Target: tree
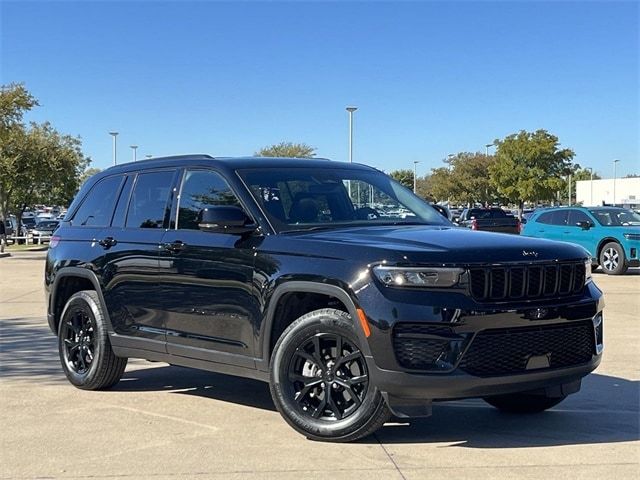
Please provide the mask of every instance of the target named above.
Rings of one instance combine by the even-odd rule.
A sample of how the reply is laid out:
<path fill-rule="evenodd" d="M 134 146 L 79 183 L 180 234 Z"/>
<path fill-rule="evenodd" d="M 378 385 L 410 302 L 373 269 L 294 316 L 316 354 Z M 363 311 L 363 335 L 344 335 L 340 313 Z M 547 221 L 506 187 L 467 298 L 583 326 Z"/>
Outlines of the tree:
<path fill-rule="evenodd" d="M 518 205 L 520 219 L 525 201 L 537 202 L 543 200 L 553 200 L 555 194 L 563 188 L 564 177 L 573 171 L 572 159 L 575 153 L 570 149 L 561 149 L 558 138 L 544 130 L 529 133 L 523 130 L 518 133 L 508 136 L 502 140 L 496 140 L 496 160 L 489 167 L 490 182 L 505 199 Z"/>
<path fill-rule="evenodd" d="M 422 177 L 418 177 L 416 182 L 417 190 L 416 194 L 422 198 L 430 202 L 434 202 L 434 196 L 432 192 L 433 188 L 433 184 L 432 180 L 431 175 L 427 174 Z"/>
<path fill-rule="evenodd" d="M 101 172 L 101 169 L 94 167 L 90 167 L 92 168 L 87 168 L 81 175 L 78 182 L 81 187 L 89 178 L 90 178 L 94 175 L 95 175 Z"/>
<path fill-rule="evenodd" d="M 401 169 L 399 170 L 395 170 L 390 173 L 389 176 L 407 188 L 413 190 L 414 182 L 414 174 L 412 170 L 408 169 Z"/>
<path fill-rule="evenodd" d="M 12 211 L 16 213 L 19 222 L 25 207 L 37 203 L 53 205 L 68 204 L 78 189 L 80 176 L 91 160 L 83 155 L 79 138 L 61 134 L 49 123 L 39 124 L 31 123 L 28 127 L 21 123 L 24 113 L 30 108 L 37 105 L 37 101 L 20 85 L 10 85 L 1 89 L 0 108 L 9 115 L 9 121 L 3 117 L 0 134 L 0 216 L 3 220 Z"/>
<path fill-rule="evenodd" d="M 571 204 L 575 203 L 576 199 L 576 182 L 579 181 L 590 180 L 592 174 L 590 170 L 585 168 L 581 168 L 576 164 L 571 176 Z M 562 191 L 568 196 L 569 190 L 568 177 L 564 182 L 564 186 Z M 601 176 L 597 173 L 593 172 L 593 180 L 601 179 Z"/>
<path fill-rule="evenodd" d="M 281 142 L 281 143 L 265 147 L 256 152 L 255 155 L 261 157 L 276 157 L 299 158 L 310 158 L 314 157 L 316 148 L 303 143 Z"/>

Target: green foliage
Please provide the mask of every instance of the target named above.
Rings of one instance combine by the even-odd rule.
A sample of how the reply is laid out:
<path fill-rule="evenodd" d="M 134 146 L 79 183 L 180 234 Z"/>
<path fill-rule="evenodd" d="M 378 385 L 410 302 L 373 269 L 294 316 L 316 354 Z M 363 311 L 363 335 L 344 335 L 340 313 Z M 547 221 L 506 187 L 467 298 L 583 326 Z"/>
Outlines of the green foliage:
<path fill-rule="evenodd" d="M 281 143 L 265 147 L 256 152 L 255 155 L 261 157 L 274 157 L 297 158 L 310 158 L 314 157 L 316 148 L 303 143 L 281 142 Z"/>
<path fill-rule="evenodd" d="M 79 138 L 61 134 L 49 123 L 39 124 L 32 123 L 28 126 L 21 123 L 24 113 L 38 103 L 27 91 L 24 86 L 13 84 L 0 89 L 0 106 L 3 115 L 0 132 L 0 212 L 0 218 L 5 218 L 12 211 L 19 217 L 26 206 L 38 203 L 53 205 L 67 205 L 79 187 L 80 178 L 90 161 L 81 151 L 81 142 Z"/>
<path fill-rule="evenodd" d="M 450 200 L 460 203 L 468 203 L 472 204 L 476 202 L 484 203 L 496 199 L 497 193 L 489 180 L 489 166 L 495 161 L 494 157 L 478 153 L 462 152 L 446 160 L 450 167 L 443 167 L 433 170 L 431 181 L 433 196 L 439 200 Z"/>
<path fill-rule="evenodd" d="M 576 199 L 576 182 L 578 181 L 591 180 L 591 172 L 585 168 L 581 168 L 577 165 L 575 165 L 572 172 L 571 177 L 571 204 L 575 203 Z M 566 177 L 563 181 L 563 185 L 561 199 L 564 200 L 568 200 L 569 190 L 569 177 Z M 593 179 L 596 180 L 602 178 L 595 172 L 593 172 Z"/>
<path fill-rule="evenodd" d="M 102 171 L 100 168 L 92 167 L 91 168 L 87 168 L 81 175 L 78 182 L 81 187 L 88 179 Z"/>
<path fill-rule="evenodd" d="M 395 170 L 390 173 L 389 176 L 407 188 L 413 190 L 414 174 L 412 170 L 406 169 L 401 169 L 399 170 Z"/>
<path fill-rule="evenodd" d="M 488 168 L 491 183 L 501 195 L 511 202 L 518 204 L 521 210 L 525 201 L 535 202 L 553 200 L 557 192 L 562 190 L 564 183 L 563 177 L 571 173 L 575 167 L 571 164 L 575 153 L 569 149 L 561 149 L 558 138 L 544 130 L 538 130 L 534 132 L 527 132 L 523 130 L 504 139 L 494 141 L 497 146 L 496 159 Z"/>

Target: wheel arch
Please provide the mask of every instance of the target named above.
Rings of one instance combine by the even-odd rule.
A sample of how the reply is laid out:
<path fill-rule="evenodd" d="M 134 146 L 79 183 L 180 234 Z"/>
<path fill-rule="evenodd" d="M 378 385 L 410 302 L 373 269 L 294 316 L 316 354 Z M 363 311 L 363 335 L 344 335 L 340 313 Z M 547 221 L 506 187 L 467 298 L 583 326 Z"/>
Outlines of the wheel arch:
<path fill-rule="evenodd" d="M 595 258 L 599 266 L 600 262 L 600 257 L 602 250 L 607 243 L 612 243 L 610 242 L 617 243 L 622 248 L 624 253 L 624 248 L 620 240 L 614 237 L 612 237 L 608 236 L 600 240 L 597 247 L 596 254 L 596 258 Z"/>
<path fill-rule="evenodd" d="M 65 267 L 57 272 L 54 282 L 51 289 L 51 296 L 49 304 L 49 314 L 51 318 L 50 325 L 54 333 L 57 334 L 57 330 L 61 315 L 64 309 L 66 303 L 71 296 L 79 291 L 86 290 L 94 290 L 98 297 L 107 326 L 108 334 L 114 333 L 112 327 L 99 281 L 95 273 L 86 269 L 78 267 Z"/>
<path fill-rule="evenodd" d="M 271 337 L 276 321 L 276 312 L 281 300 L 286 294 L 295 293 L 303 293 L 318 294 L 333 297 L 342 303 L 351 317 L 353 322 L 365 355 L 370 355 L 370 351 L 368 342 L 360 326 L 357 321 L 358 315 L 356 304 L 348 292 L 339 286 L 308 281 L 289 281 L 278 286 L 275 290 L 270 299 L 261 329 L 260 342 L 261 348 L 260 359 L 256 362 L 260 370 L 268 371 L 271 353 Z"/>

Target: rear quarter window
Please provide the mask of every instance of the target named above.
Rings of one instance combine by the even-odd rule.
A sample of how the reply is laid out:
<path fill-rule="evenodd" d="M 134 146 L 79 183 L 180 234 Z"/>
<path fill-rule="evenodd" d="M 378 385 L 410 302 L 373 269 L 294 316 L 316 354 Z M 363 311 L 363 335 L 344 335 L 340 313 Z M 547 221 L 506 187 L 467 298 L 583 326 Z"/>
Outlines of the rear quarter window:
<path fill-rule="evenodd" d="M 82 226 L 105 227 L 110 224 L 117 197 L 123 177 L 122 175 L 116 175 L 99 180 L 91 189 L 83 199 L 79 207 L 74 214 L 71 220 L 73 226 Z"/>

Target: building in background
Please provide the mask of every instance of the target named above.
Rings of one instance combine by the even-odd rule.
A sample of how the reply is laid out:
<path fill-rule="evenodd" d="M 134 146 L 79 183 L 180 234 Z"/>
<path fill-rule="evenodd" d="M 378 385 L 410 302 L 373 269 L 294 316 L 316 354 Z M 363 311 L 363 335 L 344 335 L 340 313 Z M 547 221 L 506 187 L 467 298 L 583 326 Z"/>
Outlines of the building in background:
<path fill-rule="evenodd" d="M 609 205 L 614 204 L 628 208 L 636 208 L 640 207 L 640 178 L 619 178 L 615 180 L 615 201 L 614 198 L 614 179 L 586 180 L 576 182 L 576 203 L 586 206 L 600 206 L 604 204 Z"/>

